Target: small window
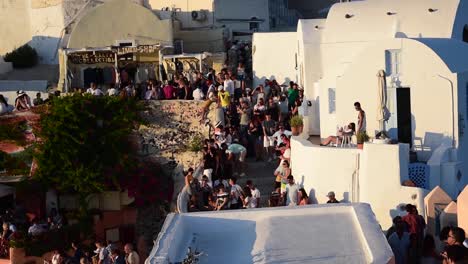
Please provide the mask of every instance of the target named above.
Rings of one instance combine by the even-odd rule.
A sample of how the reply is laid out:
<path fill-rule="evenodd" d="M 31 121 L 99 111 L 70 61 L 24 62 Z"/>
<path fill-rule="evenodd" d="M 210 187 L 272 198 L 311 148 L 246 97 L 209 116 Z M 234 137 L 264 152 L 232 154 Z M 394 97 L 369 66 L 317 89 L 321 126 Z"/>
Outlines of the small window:
<path fill-rule="evenodd" d="M 468 25 L 465 25 L 463 31 L 463 41 L 468 43 Z"/>
<path fill-rule="evenodd" d="M 328 98 L 329 104 L 328 106 L 329 114 L 334 114 L 336 111 L 336 88 L 328 88 Z"/>
<path fill-rule="evenodd" d="M 399 76 L 401 71 L 401 50 L 397 49 L 394 50 L 387 50 L 386 49 L 385 54 L 386 72 L 387 76 Z"/>

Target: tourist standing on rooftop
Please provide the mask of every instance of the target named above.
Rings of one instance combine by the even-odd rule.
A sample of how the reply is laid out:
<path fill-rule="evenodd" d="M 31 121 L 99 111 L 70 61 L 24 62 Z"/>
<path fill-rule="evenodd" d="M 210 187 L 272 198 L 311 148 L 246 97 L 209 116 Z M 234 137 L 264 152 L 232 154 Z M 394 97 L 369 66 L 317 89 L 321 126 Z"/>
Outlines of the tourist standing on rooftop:
<path fill-rule="evenodd" d="M 358 133 L 367 131 L 366 130 L 366 118 L 365 111 L 361 108 L 361 104 L 359 102 L 355 102 L 354 105 L 356 111 L 358 111 L 358 124 L 357 131 Z"/>

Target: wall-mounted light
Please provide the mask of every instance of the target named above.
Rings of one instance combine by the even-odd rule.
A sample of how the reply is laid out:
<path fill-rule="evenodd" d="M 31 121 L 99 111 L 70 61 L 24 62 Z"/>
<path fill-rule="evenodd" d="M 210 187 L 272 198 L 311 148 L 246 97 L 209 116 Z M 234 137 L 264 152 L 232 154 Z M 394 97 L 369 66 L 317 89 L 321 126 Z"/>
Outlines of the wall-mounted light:
<path fill-rule="evenodd" d="M 320 28 L 317 24 L 314 28 L 315 30 L 319 30 Z"/>
<path fill-rule="evenodd" d="M 432 13 L 438 11 L 438 9 L 429 8 L 428 11 L 428 12 Z"/>
<path fill-rule="evenodd" d="M 351 18 L 355 15 L 350 14 L 346 14 L 345 17 L 347 19 Z"/>
<path fill-rule="evenodd" d="M 386 14 L 390 16 L 393 15 L 398 14 L 395 12 L 387 12 Z"/>

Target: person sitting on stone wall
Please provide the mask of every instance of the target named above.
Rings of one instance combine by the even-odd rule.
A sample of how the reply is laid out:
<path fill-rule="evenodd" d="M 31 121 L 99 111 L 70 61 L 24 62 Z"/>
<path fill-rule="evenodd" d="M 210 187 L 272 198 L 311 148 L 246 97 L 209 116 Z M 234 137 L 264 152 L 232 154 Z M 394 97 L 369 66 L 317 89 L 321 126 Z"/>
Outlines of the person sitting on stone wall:
<path fill-rule="evenodd" d="M 15 100 L 15 109 L 19 111 L 29 110 L 32 106 L 30 97 L 24 92 L 25 91 L 20 90 L 18 91 L 17 92 L 17 97 Z"/>
<path fill-rule="evenodd" d="M 41 99 L 41 94 L 39 91 L 37 94 L 36 92 L 36 97 L 33 101 L 33 105 L 36 106 L 43 104 L 44 104 L 44 102 L 42 98 Z"/>

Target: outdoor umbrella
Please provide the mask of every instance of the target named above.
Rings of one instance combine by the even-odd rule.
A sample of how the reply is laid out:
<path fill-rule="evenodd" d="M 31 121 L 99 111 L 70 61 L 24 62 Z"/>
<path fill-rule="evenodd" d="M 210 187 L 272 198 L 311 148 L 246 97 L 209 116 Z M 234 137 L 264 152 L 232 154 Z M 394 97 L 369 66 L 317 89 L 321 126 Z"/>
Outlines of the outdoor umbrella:
<path fill-rule="evenodd" d="M 378 83 L 378 100 L 377 117 L 377 121 L 379 121 L 379 130 L 382 131 L 384 130 L 385 113 L 386 109 L 386 81 L 385 77 L 386 75 L 384 70 L 379 70 L 378 75 L 377 73 Z"/>

